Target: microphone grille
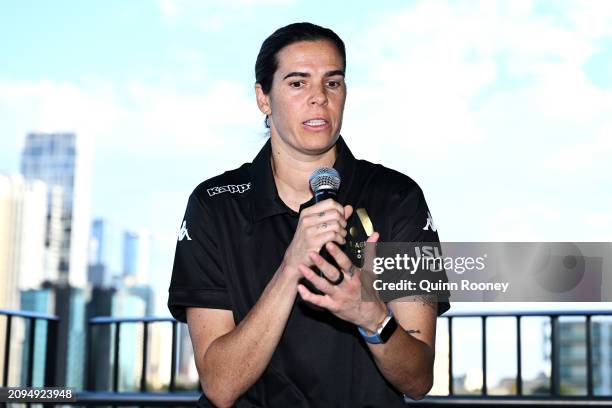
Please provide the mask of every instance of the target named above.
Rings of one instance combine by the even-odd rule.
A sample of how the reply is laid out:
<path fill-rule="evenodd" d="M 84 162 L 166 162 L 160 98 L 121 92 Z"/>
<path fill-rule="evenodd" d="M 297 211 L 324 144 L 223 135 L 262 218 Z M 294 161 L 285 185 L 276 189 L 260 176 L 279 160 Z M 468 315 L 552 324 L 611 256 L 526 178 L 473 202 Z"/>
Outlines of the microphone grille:
<path fill-rule="evenodd" d="M 321 167 L 313 172 L 309 180 L 310 186 L 313 192 L 317 193 L 316 192 L 323 189 L 330 190 L 338 191 L 341 181 L 340 176 L 336 169 L 328 167 Z"/>

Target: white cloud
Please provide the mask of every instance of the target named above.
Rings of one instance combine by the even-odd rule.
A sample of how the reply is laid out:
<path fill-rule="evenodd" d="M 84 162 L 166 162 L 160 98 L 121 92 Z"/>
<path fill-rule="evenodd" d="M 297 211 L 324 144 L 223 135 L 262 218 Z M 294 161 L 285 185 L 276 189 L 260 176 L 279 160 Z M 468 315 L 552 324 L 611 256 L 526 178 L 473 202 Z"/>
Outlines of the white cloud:
<path fill-rule="evenodd" d="M 34 81 L 6 81 L 0 81 L 0 114 L 13 122 L 14 137 L 21 139 L 26 132 L 32 130 L 54 131 L 59 130 L 73 130 L 89 138 L 95 138 L 97 147 L 107 150 L 160 153 L 172 147 L 183 151 L 233 145 L 224 135 L 240 132 L 256 133 L 260 120 L 254 101 L 246 89 L 237 83 L 227 82 L 217 82 L 206 92 L 183 93 L 171 88 L 133 82 L 124 87 L 114 84 L 78 84 L 46 80 Z"/>
<path fill-rule="evenodd" d="M 347 40 L 349 56 L 349 97 L 343 132 L 366 158 L 383 162 L 414 177 L 423 184 L 426 195 L 441 183 L 455 192 L 450 202 L 433 203 L 433 207 L 444 215 L 466 212 L 471 216 L 452 221 L 452 231 L 441 232 L 456 239 L 480 233 L 480 239 L 575 239 L 588 239 L 594 235 L 581 220 L 583 214 L 594 211 L 607 202 L 612 204 L 611 192 L 602 192 L 597 203 L 584 199 L 593 191 L 587 180 L 607 181 L 612 171 L 610 156 L 612 92 L 599 88 L 588 79 L 583 67 L 588 58 L 595 53 L 612 26 L 610 6 L 603 3 L 553 3 L 559 10 L 560 16 L 541 15 L 533 1 L 420 1 L 403 9 L 379 15 L 354 38 Z M 352 79 L 352 66 L 364 72 L 366 78 Z M 587 15 L 595 18 L 595 27 L 589 25 Z M 438 192 L 434 197 L 448 196 Z M 557 197 L 566 197 L 560 204 Z"/>
<path fill-rule="evenodd" d="M 120 119 L 123 113 L 120 107 L 115 104 L 116 96 L 114 90 L 108 84 L 100 83 L 93 84 L 87 89 L 68 82 L 56 82 L 44 79 L 36 81 L 14 81 L 0 80 L 0 115 L 6 118 L 10 125 L 5 122 L 4 127 L 15 133 L 11 137 L 20 140 L 30 130 L 52 131 L 75 130 L 89 137 L 100 137 L 111 131 Z"/>
<path fill-rule="evenodd" d="M 158 0 L 157 5 L 161 15 L 162 19 L 165 23 L 172 24 L 176 24 L 183 14 L 183 10 L 181 9 L 180 2 L 176 0 Z"/>
<path fill-rule="evenodd" d="M 204 31 L 217 31 L 225 27 L 229 24 L 233 24 L 239 21 L 247 21 L 253 17 L 253 11 L 257 8 L 267 7 L 288 6 L 294 4 L 296 0 L 217 0 L 211 1 L 189 0 L 158 0 L 157 5 L 162 19 L 166 24 L 175 25 L 180 21 L 184 23 L 186 22 Z"/>

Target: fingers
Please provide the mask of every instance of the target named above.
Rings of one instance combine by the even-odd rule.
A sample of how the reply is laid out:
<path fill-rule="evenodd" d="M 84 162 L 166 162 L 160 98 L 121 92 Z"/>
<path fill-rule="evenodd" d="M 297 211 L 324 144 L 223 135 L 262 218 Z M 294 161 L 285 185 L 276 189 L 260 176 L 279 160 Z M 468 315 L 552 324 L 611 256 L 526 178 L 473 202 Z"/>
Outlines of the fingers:
<path fill-rule="evenodd" d="M 351 205 L 347 205 L 345 206 L 344 207 L 344 216 L 345 220 L 348 220 L 352 214 L 353 212 L 353 208 Z"/>
<path fill-rule="evenodd" d="M 343 271 L 339 271 L 336 267 L 325 260 L 322 256 L 314 252 L 309 253 L 310 258 L 318 268 L 325 276 L 329 281 L 334 282 L 338 281 L 341 277 L 339 275 Z M 338 248 L 335 244 L 334 247 Z M 331 286 L 336 286 L 335 284 Z"/>
<path fill-rule="evenodd" d="M 370 243 L 371 242 L 377 242 L 380 237 L 380 234 L 377 232 L 373 232 L 372 235 L 369 236 L 366 242 Z"/>
<path fill-rule="evenodd" d="M 298 268 L 304 277 L 310 281 L 317 289 L 324 293 L 328 294 L 333 291 L 333 285 L 324 278 L 318 275 L 310 268 L 302 264 L 298 266 Z M 338 278 L 338 272 L 336 271 L 335 275 L 331 274 L 328 275 L 329 271 L 323 271 L 329 279 L 335 280 L 331 278 L 333 277 Z M 311 257 L 316 264 L 315 258 Z"/>
<path fill-rule="evenodd" d="M 334 200 L 330 198 L 315 204 L 305 209 L 300 214 L 306 216 L 316 215 L 322 212 L 337 211 L 340 216 L 344 216 L 344 209 L 341 204 Z"/>
<path fill-rule="evenodd" d="M 318 295 L 314 294 L 307 289 L 304 285 L 300 284 L 296 287 L 302 299 L 320 307 L 324 308 L 331 311 L 335 310 L 333 302 L 329 295 Z"/>
<path fill-rule="evenodd" d="M 326 248 L 328 252 L 332 255 L 335 260 L 337 264 L 343 271 L 348 272 L 352 265 L 352 263 L 348 256 L 336 245 L 330 242 L 326 244 Z"/>

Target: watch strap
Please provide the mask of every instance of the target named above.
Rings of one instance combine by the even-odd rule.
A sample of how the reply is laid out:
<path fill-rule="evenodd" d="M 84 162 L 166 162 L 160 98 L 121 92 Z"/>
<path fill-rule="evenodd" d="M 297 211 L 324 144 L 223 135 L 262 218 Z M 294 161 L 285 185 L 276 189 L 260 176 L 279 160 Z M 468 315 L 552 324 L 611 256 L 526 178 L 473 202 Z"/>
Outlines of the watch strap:
<path fill-rule="evenodd" d="M 376 332 L 373 334 L 368 334 L 366 330 L 360 326 L 358 326 L 358 330 L 363 339 L 368 343 L 373 344 L 379 344 L 386 343 L 396 329 L 397 327 L 397 323 L 391 310 L 387 306 L 387 317 L 383 321 Z"/>

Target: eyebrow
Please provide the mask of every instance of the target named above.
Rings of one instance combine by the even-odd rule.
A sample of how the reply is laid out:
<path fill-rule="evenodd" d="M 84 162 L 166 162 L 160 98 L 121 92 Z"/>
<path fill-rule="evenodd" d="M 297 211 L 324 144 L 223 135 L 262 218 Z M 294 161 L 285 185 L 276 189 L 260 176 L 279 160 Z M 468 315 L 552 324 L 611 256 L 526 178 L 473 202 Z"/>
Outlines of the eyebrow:
<path fill-rule="evenodd" d="M 299 72 L 295 71 L 296 72 L 291 72 L 286 75 L 283 79 L 284 80 L 291 77 L 311 77 L 310 73 L 303 72 Z M 345 72 L 342 70 L 331 70 L 333 71 L 329 71 L 324 74 L 325 77 L 329 77 L 338 75 L 345 76 Z"/>

